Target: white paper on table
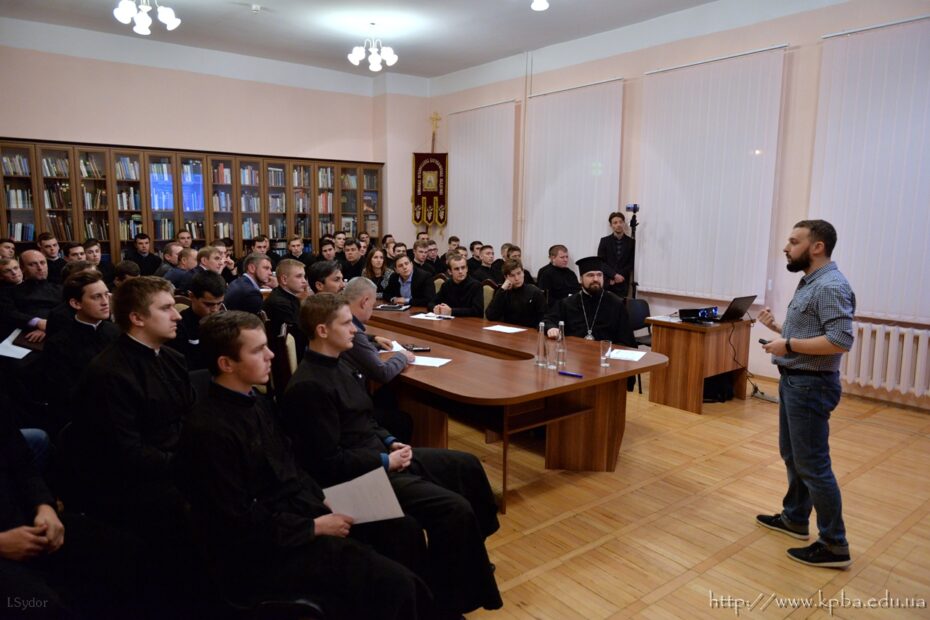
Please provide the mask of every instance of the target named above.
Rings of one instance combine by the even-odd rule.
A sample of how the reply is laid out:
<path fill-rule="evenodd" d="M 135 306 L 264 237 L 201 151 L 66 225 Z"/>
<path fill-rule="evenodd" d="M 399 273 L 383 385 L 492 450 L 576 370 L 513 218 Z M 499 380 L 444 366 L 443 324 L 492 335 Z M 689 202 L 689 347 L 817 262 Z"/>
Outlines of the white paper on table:
<path fill-rule="evenodd" d="M 451 316 L 438 315 L 434 313 L 431 312 L 427 313 L 421 313 L 410 316 L 414 319 L 431 320 L 435 321 L 444 320 L 451 320 L 455 318 Z"/>
<path fill-rule="evenodd" d="M 515 327 L 511 326 L 503 325 L 495 325 L 483 328 L 485 330 L 505 333 L 516 333 L 526 331 L 526 328 Z"/>
<path fill-rule="evenodd" d="M 445 358 L 431 357 L 416 355 L 415 360 L 410 364 L 415 365 L 431 367 L 439 367 L 449 363 L 452 359 Z"/>
<path fill-rule="evenodd" d="M 343 514 L 352 517 L 356 524 L 392 519 L 402 517 L 403 513 L 383 467 L 378 468 L 347 482 L 323 489 L 327 504 L 333 513 Z"/>
<path fill-rule="evenodd" d="M 32 351 L 30 349 L 11 344 L 19 336 L 22 330 L 17 327 L 0 345 L 0 356 L 16 359 L 22 359 Z"/>
<path fill-rule="evenodd" d="M 395 340 L 393 341 L 392 342 L 392 347 L 390 351 L 393 352 L 403 352 L 407 350 Z"/>
<path fill-rule="evenodd" d="M 629 350 L 625 349 L 612 349 L 609 355 L 610 359 L 635 362 L 640 360 L 647 353 L 642 351 Z"/>

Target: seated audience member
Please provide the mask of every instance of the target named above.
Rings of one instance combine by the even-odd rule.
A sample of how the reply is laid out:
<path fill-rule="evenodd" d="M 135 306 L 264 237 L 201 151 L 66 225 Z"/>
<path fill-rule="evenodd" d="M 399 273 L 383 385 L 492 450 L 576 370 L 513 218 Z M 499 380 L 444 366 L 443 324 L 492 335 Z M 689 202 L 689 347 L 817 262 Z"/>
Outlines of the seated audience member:
<path fill-rule="evenodd" d="M 184 355 L 189 370 L 207 369 L 207 361 L 204 357 L 200 345 L 200 323 L 206 317 L 223 310 L 225 293 L 227 288 L 222 276 L 211 271 L 205 271 L 196 274 L 192 279 L 189 288 L 189 296 L 192 304 L 180 313 L 180 320 L 177 325 L 176 338 L 164 343 Z"/>
<path fill-rule="evenodd" d="M 448 238 L 448 245 L 446 254 L 450 253 L 460 247 L 460 237 L 453 235 Z"/>
<path fill-rule="evenodd" d="M 287 244 L 287 253 L 286 258 L 292 259 L 301 262 L 304 267 L 308 267 L 314 262 L 314 258 L 311 253 L 304 252 L 304 243 L 303 238 L 299 235 L 294 235 L 289 238 Z"/>
<path fill-rule="evenodd" d="M 427 256 L 427 264 L 431 265 L 434 274 L 446 273 L 447 267 L 444 257 L 439 255 L 438 246 L 437 242 L 432 239 L 428 241 Z"/>
<path fill-rule="evenodd" d="M 385 469 L 404 512 L 415 519 L 427 533 L 430 570 L 427 579 L 442 617 L 453 617 L 480 607 L 495 609 L 503 606 L 483 540 L 499 528 L 495 503 L 488 480 L 476 456 L 449 450 L 411 447 L 396 440 L 389 431 L 377 425 L 371 417 L 373 405 L 363 385 L 339 360 L 339 355 L 353 346 L 356 330 L 351 312 L 342 295 L 320 294 L 309 298 L 301 307 L 301 326 L 310 341 L 302 362 L 289 383 L 283 399 L 282 416 L 293 440 L 298 463 L 323 486 L 345 482 L 381 466 Z"/>
<path fill-rule="evenodd" d="M 543 267 L 539 270 L 537 277 L 537 286 L 547 293 L 549 308 L 553 307 L 561 300 L 578 292 L 580 288 L 578 277 L 572 269 L 568 268 L 569 256 L 567 248 L 563 245 L 552 245 L 548 253 L 550 264 Z"/>
<path fill-rule="evenodd" d="M 149 235 L 145 233 L 137 233 L 134 238 L 133 250 L 128 253 L 127 260 L 134 262 L 140 267 L 140 275 L 144 276 L 153 275 L 162 263 L 161 259 L 155 254 L 151 252 L 151 239 Z"/>
<path fill-rule="evenodd" d="M 364 231 L 360 231 L 356 237 L 363 249 L 363 254 L 367 255 L 368 250 L 372 249 L 371 237 L 370 234 Z"/>
<path fill-rule="evenodd" d="M 53 308 L 61 302 L 61 285 L 49 281 L 46 255 L 36 250 L 25 250 L 19 259 L 24 281 L 20 284 L 11 286 L 0 298 L 0 320 L 3 324 L 2 337 L 6 337 L 13 329 L 21 328 L 29 342 L 40 342 L 45 339 L 47 331 L 47 320 Z"/>
<path fill-rule="evenodd" d="M 613 233 L 600 239 L 597 254 L 602 261 L 606 288 L 622 298 L 626 296 L 630 279 L 632 275 L 635 251 L 635 240 L 625 234 L 626 226 L 624 213 L 618 211 L 609 214 L 609 222 Z"/>
<path fill-rule="evenodd" d="M 392 240 L 381 248 L 385 254 L 385 263 L 387 267 L 393 270 L 394 260 L 394 250 L 396 243 Z"/>
<path fill-rule="evenodd" d="M 179 242 L 170 242 L 162 249 L 162 255 L 163 261 L 152 275 L 163 277 L 173 268 L 178 267 L 179 254 L 183 247 Z"/>
<path fill-rule="evenodd" d="M 481 282 L 486 280 L 490 280 L 498 284 L 502 284 L 503 280 L 503 276 L 492 268 L 494 261 L 494 248 L 490 245 L 483 245 L 480 252 L 481 264 L 471 272 L 472 277 Z"/>
<path fill-rule="evenodd" d="M 190 231 L 186 230 L 181 230 L 175 235 L 175 240 L 182 248 L 187 249 L 192 248 L 193 241 L 193 237 Z"/>
<path fill-rule="evenodd" d="M 271 251 L 270 240 L 266 235 L 259 235 L 254 237 L 251 252 L 251 254 L 265 254 L 271 263 L 272 271 L 276 269 L 277 264 L 281 257 Z M 244 258 L 240 267 L 240 273 L 245 274 L 245 269 L 244 264 L 245 260 Z"/>
<path fill-rule="evenodd" d="M 389 233 L 382 236 L 380 243 L 380 249 L 386 249 L 389 243 L 395 243 L 394 236 Z"/>
<path fill-rule="evenodd" d="M 232 239 L 227 236 L 210 244 L 220 250 L 223 263 L 221 274 L 227 285 L 238 277 L 240 272 L 234 254 L 234 243 Z"/>
<path fill-rule="evenodd" d="M 0 241 L 0 259 L 8 259 L 15 258 L 16 254 L 16 247 L 15 243 L 12 239 L 6 238 L 2 238 Z"/>
<path fill-rule="evenodd" d="M 358 618 L 417 619 L 429 595 L 414 574 L 402 565 L 374 552 L 365 542 L 422 570 L 423 536 L 418 524 L 410 517 L 357 526 L 349 516 L 333 514 L 325 504 L 322 489 L 295 462 L 290 443 L 278 427 L 272 404 L 251 388 L 268 381 L 272 356 L 261 320 L 251 314 L 233 311 L 209 317 L 204 323 L 201 336 L 213 379 L 205 397 L 199 399 L 183 431 L 178 456 L 179 469 L 191 500 L 194 527 L 226 597 L 249 604 L 271 597 L 308 597 L 320 602 L 329 618 L 352 620 Z"/>
<path fill-rule="evenodd" d="M 63 248 L 64 258 L 67 263 L 78 261 L 86 261 L 86 254 L 83 245 L 79 243 L 69 243 L 71 242 L 65 244 Z"/>
<path fill-rule="evenodd" d="M 441 315 L 468 317 L 482 317 L 484 313 L 482 284 L 468 275 L 466 260 L 456 256 L 450 263 L 451 278 L 445 281 L 438 292 L 427 307 L 431 311 Z"/>
<path fill-rule="evenodd" d="M 543 319 L 547 310 L 547 306 L 544 293 L 538 288 L 531 284 L 525 284 L 524 279 L 525 273 L 519 260 L 509 259 L 503 263 L 502 272 L 505 278 L 503 284 L 496 291 L 486 310 L 487 320 L 498 321 L 535 329 Z"/>
<path fill-rule="evenodd" d="M 74 313 L 73 317 L 66 321 L 46 339 L 40 360 L 44 380 L 55 388 L 47 392 L 50 414 L 48 425 L 42 428 L 54 436 L 71 419 L 76 387 L 91 360 L 119 337 L 119 329 L 110 320 L 110 294 L 100 274 L 93 270 L 79 272 L 67 278 L 63 286 L 63 297 Z"/>
<path fill-rule="evenodd" d="M 232 282 L 228 287 L 225 298 L 225 306 L 231 310 L 241 310 L 246 312 L 257 313 L 261 310 L 263 301 L 261 288 L 270 286 L 272 277 L 272 262 L 266 255 L 252 253 L 243 260 L 243 275 Z"/>
<path fill-rule="evenodd" d="M 393 252 L 390 264 L 391 268 L 396 270 L 394 266 L 396 263 L 397 258 L 403 255 L 409 258 L 406 244 L 403 242 L 396 242 L 393 247 Z"/>
<path fill-rule="evenodd" d="M 114 270 L 114 278 L 113 280 L 114 288 L 117 288 L 126 282 L 134 278 L 140 277 L 141 273 L 138 264 L 129 260 L 123 260 L 118 263 Z"/>
<path fill-rule="evenodd" d="M 485 245 L 483 242 L 475 240 L 469 246 L 469 250 L 471 254 L 467 261 L 470 275 L 481 265 L 481 248 Z"/>
<path fill-rule="evenodd" d="M 46 326 L 46 332 L 47 336 L 51 336 L 73 320 L 75 314 L 75 310 L 68 302 L 66 297 L 61 302 L 54 307 L 49 313 Z M 96 269 L 90 262 L 83 260 L 76 260 L 67 262 L 61 273 L 62 280 L 63 282 L 72 276 L 79 273 L 90 272 L 99 273 Z"/>
<path fill-rule="evenodd" d="M 581 293 L 563 299 L 546 313 L 545 320 L 548 337 L 553 339 L 559 336 L 558 321 L 564 321 L 566 336 L 582 337 L 591 340 L 609 340 L 614 343 L 632 347 L 636 345 L 623 300 L 614 294 L 604 290 L 602 266 L 602 261 L 597 257 L 589 257 L 576 261 L 581 277 Z"/>
<path fill-rule="evenodd" d="M 341 262 L 341 270 L 345 279 L 349 279 L 361 276 L 365 266 L 365 258 L 356 239 L 350 238 L 345 241 L 343 248 L 344 258 Z"/>
<path fill-rule="evenodd" d="M 222 275 L 226 266 L 226 260 L 223 249 L 217 246 L 206 246 L 197 252 L 197 265 L 194 270 L 199 272 L 206 271 L 210 271 Z"/>
<path fill-rule="evenodd" d="M 388 283 L 393 270 L 386 265 L 385 251 L 380 249 L 374 249 L 369 253 L 364 271 L 363 276 L 373 282 L 377 289 L 377 299 L 382 299 L 384 291 Z"/>
<path fill-rule="evenodd" d="M 348 235 L 343 231 L 338 231 L 333 235 L 333 239 L 335 247 L 335 255 L 334 259 L 341 263 L 345 258 L 344 249 L 344 245 Z"/>
<path fill-rule="evenodd" d="M 319 261 L 310 267 L 308 278 L 308 286 L 314 294 L 322 292 L 339 293 L 345 288 L 345 282 L 341 270 L 341 264 L 337 261 Z"/>
<path fill-rule="evenodd" d="M 387 302 L 394 304 L 402 304 L 414 306 L 428 306 L 435 293 L 435 288 L 432 275 L 423 270 L 415 269 L 411 260 L 405 255 L 400 255 L 395 260 L 395 271 L 390 277 L 384 292 L 384 297 Z"/>
<path fill-rule="evenodd" d="M 511 243 L 504 258 L 518 261 L 522 264 L 522 249 L 518 246 Z M 527 268 L 523 267 L 524 283 L 529 284 L 536 285 L 535 280 Z M 500 266 L 503 267 L 503 262 Z"/>
<path fill-rule="evenodd" d="M 336 252 L 333 240 L 323 238 L 320 243 L 320 249 L 319 254 L 315 262 L 322 261 L 332 261 L 336 260 Z"/>
<path fill-rule="evenodd" d="M 413 250 L 413 262 L 415 268 L 424 270 L 431 275 L 435 275 L 435 267 L 428 261 L 429 243 L 428 239 L 418 239 L 418 241 L 414 243 Z"/>
<path fill-rule="evenodd" d="M 178 252 L 177 259 L 177 264 L 173 266 L 164 274 L 164 278 L 174 285 L 176 293 L 183 294 L 187 292 L 190 288 L 191 282 L 196 272 L 195 268 L 197 265 L 197 252 L 191 248 L 183 248 Z"/>
<path fill-rule="evenodd" d="M 299 329 L 298 322 L 300 304 L 309 294 L 304 264 L 294 259 L 283 259 L 278 263 L 277 274 L 279 284 L 264 301 L 262 307 L 271 323 L 272 334 L 279 334 L 282 325 L 287 325 L 288 332 L 294 336 L 296 350 L 299 357 L 306 346 L 306 338 Z"/>
<path fill-rule="evenodd" d="M 43 232 L 37 236 L 38 249 L 46 257 L 48 275 L 47 277 L 50 282 L 61 284 L 61 271 L 66 263 L 65 259 L 60 256 L 60 248 L 59 243 L 55 236 L 48 232 Z"/>
<path fill-rule="evenodd" d="M 97 239 L 89 238 L 84 243 L 86 260 L 95 266 L 97 270 L 101 273 L 104 281 L 112 289 L 115 272 L 112 263 L 107 260 L 103 260 L 102 248 L 100 243 Z"/>
<path fill-rule="evenodd" d="M 500 278 L 500 284 L 503 280 L 502 269 L 503 261 L 509 257 L 509 252 L 513 244 L 506 242 L 501 245 L 500 253 L 500 257 L 495 259 L 491 264 L 490 269 L 495 276 Z"/>
<path fill-rule="evenodd" d="M 17 259 L 10 257 L 0 258 L 0 288 L 7 290 L 14 286 L 21 284 L 23 280 L 23 273 Z"/>

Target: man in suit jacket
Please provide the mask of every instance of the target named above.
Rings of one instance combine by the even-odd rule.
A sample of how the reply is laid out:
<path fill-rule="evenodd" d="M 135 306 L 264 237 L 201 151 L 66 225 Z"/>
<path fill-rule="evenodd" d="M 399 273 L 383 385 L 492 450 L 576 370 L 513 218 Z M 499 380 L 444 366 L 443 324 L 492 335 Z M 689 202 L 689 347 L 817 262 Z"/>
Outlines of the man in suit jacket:
<path fill-rule="evenodd" d="M 613 233 L 600 239 L 597 255 L 603 262 L 605 283 L 608 289 L 622 298 L 626 296 L 633 269 L 635 248 L 635 241 L 625 234 L 625 215 L 620 212 L 614 212 L 609 215 L 609 220 Z"/>
<path fill-rule="evenodd" d="M 260 288 L 270 286 L 272 279 L 272 266 L 271 261 L 266 255 L 253 253 L 245 258 L 243 264 L 245 273 L 230 284 L 227 290 L 225 298 L 225 305 L 230 310 L 239 310 L 253 313 L 257 313 L 262 309 L 263 297 Z"/>
<path fill-rule="evenodd" d="M 408 304 L 414 306 L 427 306 L 433 298 L 435 291 L 432 275 L 420 269 L 415 269 L 411 260 L 405 255 L 399 255 L 395 261 L 395 271 L 390 277 L 384 293 L 384 299 L 391 303 L 398 304 Z"/>

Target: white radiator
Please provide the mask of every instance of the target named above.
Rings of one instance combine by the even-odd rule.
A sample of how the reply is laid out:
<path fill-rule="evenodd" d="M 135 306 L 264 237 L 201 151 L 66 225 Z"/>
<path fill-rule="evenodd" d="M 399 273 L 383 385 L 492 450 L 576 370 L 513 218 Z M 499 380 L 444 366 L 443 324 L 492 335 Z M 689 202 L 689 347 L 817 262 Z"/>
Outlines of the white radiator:
<path fill-rule="evenodd" d="M 920 397 L 930 392 L 930 353 L 928 349 L 930 330 L 868 323 L 853 322 L 855 340 L 852 348 L 843 358 L 840 373 L 846 383 Z"/>

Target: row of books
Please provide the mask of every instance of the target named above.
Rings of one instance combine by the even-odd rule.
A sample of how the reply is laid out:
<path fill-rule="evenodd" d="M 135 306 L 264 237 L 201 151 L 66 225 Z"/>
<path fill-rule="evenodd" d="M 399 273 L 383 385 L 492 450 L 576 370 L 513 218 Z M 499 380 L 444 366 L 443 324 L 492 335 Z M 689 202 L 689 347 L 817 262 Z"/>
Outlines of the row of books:
<path fill-rule="evenodd" d="M 284 168 L 269 167 L 267 168 L 268 178 L 268 185 L 271 187 L 285 187 L 285 172 Z"/>
<path fill-rule="evenodd" d="M 312 168 L 309 166 L 294 166 L 292 170 L 292 179 L 294 187 L 311 187 L 311 178 Z"/>
<path fill-rule="evenodd" d="M 124 156 L 119 158 L 115 163 L 116 169 L 116 178 L 119 180 L 129 180 L 136 181 L 140 179 L 140 166 L 138 160 L 134 160 L 129 157 Z"/>
<path fill-rule="evenodd" d="M 203 194 L 199 186 L 194 188 L 184 187 L 182 191 L 182 209 L 186 212 L 200 212 L 204 211 L 204 205 Z"/>
<path fill-rule="evenodd" d="M 84 210 L 103 210 L 108 208 L 106 189 L 98 188 L 91 192 L 85 188 L 83 192 L 83 200 Z"/>
<path fill-rule="evenodd" d="M 279 222 L 277 223 L 270 223 L 268 227 L 267 236 L 272 239 L 285 239 L 287 236 L 287 227 L 286 222 Z M 286 251 L 286 241 L 280 249 Z M 277 244 L 274 248 L 278 249 Z"/>
<path fill-rule="evenodd" d="M 9 222 L 7 229 L 7 237 L 15 241 L 24 242 L 35 241 L 35 226 L 33 223 L 25 222 Z"/>
<path fill-rule="evenodd" d="M 130 241 L 139 233 L 144 232 L 141 215 L 134 215 L 127 219 L 122 219 L 118 222 L 119 232 L 119 237 L 120 241 Z"/>
<path fill-rule="evenodd" d="M 259 170 L 251 165 L 240 168 L 240 183 L 243 185 L 247 185 L 256 186 L 260 184 Z"/>
<path fill-rule="evenodd" d="M 4 175 L 13 176 L 30 176 L 29 160 L 26 156 L 19 154 L 2 155 L 2 167 Z"/>
<path fill-rule="evenodd" d="M 32 189 L 16 189 L 7 184 L 6 189 L 6 204 L 8 209 L 33 209 L 32 194 Z"/>
<path fill-rule="evenodd" d="M 261 205 L 261 200 L 259 196 L 255 194 L 242 194 L 240 202 L 242 212 L 256 213 L 260 211 Z"/>
<path fill-rule="evenodd" d="M 318 169 L 318 188 L 332 188 L 334 185 L 334 177 L 335 175 L 334 168 L 330 167 L 322 167 Z"/>
<path fill-rule="evenodd" d="M 157 192 L 153 191 L 151 195 L 151 199 L 150 206 L 152 211 L 174 211 L 174 195 L 172 192 L 164 191 Z"/>
<path fill-rule="evenodd" d="M 321 221 L 319 225 L 320 227 L 320 234 L 322 235 L 327 234 L 334 235 L 336 231 L 335 223 L 331 221 Z"/>
<path fill-rule="evenodd" d="M 85 215 L 84 228 L 86 238 L 95 238 L 101 241 L 105 241 L 109 239 L 109 222 L 106 217 L 98 218 L 89 218 Z"/>
<path fill-rule="evenodd" d="M 363 172 L 364 176 L 364 189 L 378 191 L 378 176 L 376 171 L 371 170 L 367 170 Z"/>
<path fill-rule="evenodd" d="M 253 218 L 245 218 L 242 223 L 242 239 L 250 239 L 261 234 L 261 227 L 260 222 L 255 221 Z"/>
<path fill-rule="evenodd" d="M 175 238 L 175 223 L 173 219 L 162 219 L 154 221 L 155 236 L 156 240 L 170 240 Z"/>
<path fill-rule="evenodd" d="M 56 213 L 47 213 L 47 227 L 49 231 L 53 233 L 58 240 L 62 241 L 74 239 L 71 217 L 66 215 L 60 216 Z"/>
<path fill-rule="evenodd" d="M 182 163 L 182 182 L 189 184 L 202 185 L 203 178 L 202 169 L 202 163 L 198 160 L 193 160 L 187 163 Z"/>
<path fill-rule="evenodd" d="M 212 205 L 212 210 L 215 212 L 232 212 L 231 195 L 227 192 L 218 192 L 214 191 L 211 199 Z"/>
<path fill-rule="evenodd" d="M 326 192 L 321 192 L 318 196 L 318 214 L 333 214 L 333 207 L 334 195 L 332 191 L 328 191 Z"/>
<path fill-rule="evenodd" d="M 58 158 L 46 157 L 42 159 L 42 166 L 43 176 L 48 177 L 66 177 L 70 176 L 70 168 L 68 159 L 59 157 Z"/>
<path fill-rule="evenodd" d="M 342 217 L 342 225 L 341 230 L 345 232 L 347 237 L 357 237 L 357 223 L 354 217 Z"/>
<path fill-rule="evenodd" d="M 295 197 L 295 204 L 297 213 L 309 213 L 310 207 L 310 198 L 307 194 L 303 193 L 298 193 Z"/>
<path fill-rule="evenodd" d="M 305 219 L 300 219 L 295 222 L 295 234 L 299 235 L 302 237 L 306 238 L 310 236 L 310 224 L 309 220 Z M 311 252 L 306 247 L 310 244 L 305 244 L 305 252 Z"/>
<path fill-rule="evenodd" d="M 269 195 L 269 212 L 274 213 L 284 213 L 286 209 L 286 198 L 284 194 L 273 194 Z"/>
<path fill-rule="evenodd" d="M 232 237 L 233 229 L 232 223 L 228 222 L 214 222 L 214 236 L 217 238 Z"/>
<path fill-rule="evenodd" d="M 48 186 L 43 190 L 44 203 L 46 209 L 71 209 L 70 185 L 67 183 L 56 183 L 52 186 Z"/>
<path fill-rule="evenodd" d="M 87 159 L 79 158 L 79 167 L 82 178 L 105 178 L 106 174 L 103 166 L 100 165 L 93 156 Z"/>
<path fill-rule="evenodd" d="M 205 229 L 203 221 L 195 221 L 189 220 L 184 222 L 183 229 L 189 232 L 194 239 L 205 239 Z"/>
<path fill-rule="evenodd" d="M 171 182 L 172 178 L 171 167 L 171 163 L 164 163 L 150 162 L 150 178 L 153 180 Z"/>
<path fill-rule="evenodd" d="M 141 205 L 140 194 L 136 193 L 134 187 L 129 187 L 128 190 L 120 191 L 117 195 L 117 206 L 118 210 L 129 211 L 141 211 Z"/>
<path fill-rule="evenodd" d="M 228 185 L 232 183 L 231 178 L 231 169 L 225 167 L 225 165 L 221 162 L 213 170 L 213 184 L 226 184 Z"/>

